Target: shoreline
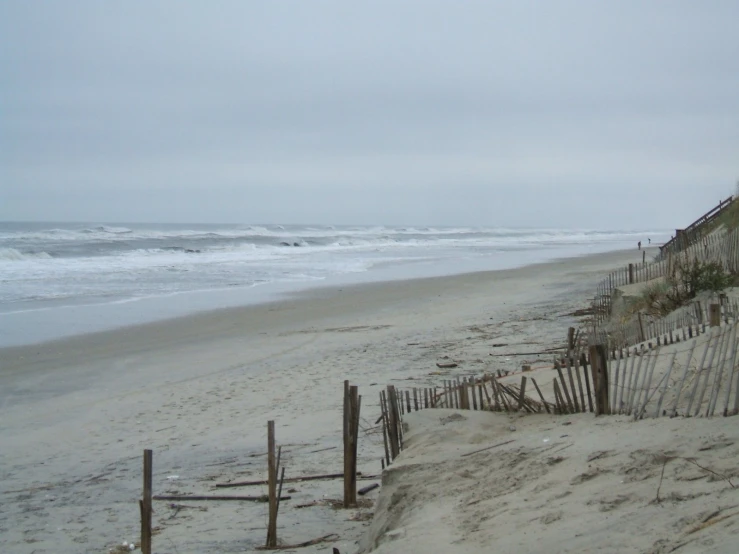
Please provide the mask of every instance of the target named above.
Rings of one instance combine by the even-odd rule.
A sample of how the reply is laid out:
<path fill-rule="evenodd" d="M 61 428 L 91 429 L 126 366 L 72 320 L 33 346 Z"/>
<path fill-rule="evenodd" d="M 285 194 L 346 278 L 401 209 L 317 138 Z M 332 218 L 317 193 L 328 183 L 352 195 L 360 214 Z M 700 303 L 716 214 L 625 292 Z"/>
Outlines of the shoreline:
<path fill-rule="evenodd" d="M 103 302 L 74 302 L 60 301 L 0 312 L 0 348 L 38 344 L 72 337 L 177 319 L 214 311 L 248 307 L 287 299 L 319 289 L 335 287 L 347 287 L 448 277 L 476 273 L 485 273 L 521 269 L 526 267 L 629 250 L 598 250 L 601 245 L 594 245 L 595 252 L 557 248 L 545 255 L 540 249 L 516 251 L 517 260 L 513 262 L 495 258 L 459 258 L 452 266 L 449 260 L 423 260 L 409 259 L 402 262 L 382 262 L 365 271 L 340 273 L 316 280 L 273 282 L 244 286 L 187 291 L 137 298 L 125 298 Z"/>
<path fill-rule="evenodd" d="M 618 263 L 622 260 L 636 258 L 632 250 L 615 250 L 591 254 L 561 258 L 510 268 L 474 271 L 461 273 L 381 280 L 346 279 L 347 275 L 343 275 L 328 282 L 323 281 L 306 288 L 296 290 L 292 287 L 275 285 L 274 290 L 249 303 L 212 309 L 201 310 L 183 315 L 100 330 L 27 343 L 0 346 L 0 361 L 6 351 L 20 351 L 25 348 L 38 349 L 50 345 L 63 345 L 88 338 L 99 337 L 105 340 L 115 333 L 131 333 L 139 329 L 146 335 L 171 325 L 186 327 L 189 320 L 192 325 L 212 325 L 214 320 L 219 314 L 229 318 L 249 317 L 249 311 L 254 310 L 258 315 L 267 306 L 277 305 L 285 303 L 303 303 L 318 298 L 330 300 L 335 296 L 331 292 L 346 292 L 371 293 L 375 291 L 382 293 L 382 288 L 391 291 L 392 287 L 409 289 L 417 285 L 424 286 L 428 285 L 442 288 L 458 280 L 477 282 L 498 276 L 504 279 L 513 277 L 519 272 L 525 273 L 530 270 L 546 271 L 567 264 L 581 262 L 587 266 L 595 264 L 604 264 L 604 268 L 610 262 Z M 213 329 L 212 336 L 225 329 Z M 651 254 L 657 248 L 647 251 Z"/>
<path fill-rule="evenodd" d="M 562 343 L 574 309 L 583 306 L 601 275 L 642 255 L 632 250 L 555 261 L 516 269 L 382 283 L 317 288 L 266 304 L 234 308 L 41 344 L 0 349 L 0 439 L 5 447 L 0 454 L 0 492 L 8 502 L 0 514 L 1 546 L 18 553 L 95 552 L 137 536 L 141 449 L 154 449 L 154 493 L 208 494 L 214 482 L 265 477 L 266 421 L 276 420 L 278 445 L 283 445 L 288 477 L 340 470 L 342 381 L 349 378 L 363 394 L 359 468 L 366 476 L 379 473 L 383 447 L 375 426 L 378 391 L 388 383 L 437 383 L 440 379 L 501 368 L 515 369 L 528 360 L 518 356 L 490 358 L 492 342 L 509 343 L 503 352 L 530 350 L 532 342 L 544 349 Z M 245 551 L 263 543 L 265 506 L 209 503 L 207 512 L 188 510 L 169 520 L 170 509 L 160 504 L 154 522 L 163 528 L 156 540 L 165 547 L 171 539 L 180 553 Z M 280 509 L 279 538 L 290 544 L 336 532 L 340 538 L 335 545 L 342 553 L 354 551 L 368 524 L 369 507 L 347 513 L 327 506 L 296 510 L 292 505 L 341 496 L 342 482 L 314 482 L 294 486 L 293 499 Z M 446 357 L 459 361 L 459 368 L 440 372 L 435 364 Z M 324 545 L 303 549 L 305 553 L 326 551 Z"/>

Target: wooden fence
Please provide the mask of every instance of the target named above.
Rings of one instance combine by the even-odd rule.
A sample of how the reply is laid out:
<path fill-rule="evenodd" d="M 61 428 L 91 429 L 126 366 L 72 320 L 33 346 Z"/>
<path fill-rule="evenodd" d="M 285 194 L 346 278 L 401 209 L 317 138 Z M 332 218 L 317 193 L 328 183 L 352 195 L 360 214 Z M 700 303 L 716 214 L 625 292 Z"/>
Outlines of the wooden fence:
<path fill-rule="evenodd" d="M 656 343 L 645 343 L 633 348 L 608 349 L 605 345 L 593 345 L 584 350 L 568 351 L 573 355 L 554 361 L 552 386 L 541 387 L 534 377 L 522 372 L 519 383 L 502 383 L 501 379 L 508 376 L 501 373 L 456 378 L 442 381 L 438 386 L 400 390 L 391 385 L 379 394 L 385 451 L 384 469 L 403 451 L 403 416 L 414 411 L 439 408 L 501 412 L 543 413 L 558 415 L 590 412 L 596 415 L 629 415 L 637 419 L 662 416 L 711 417 L 717 413 L 727 416 L 739 414 L 739 374 L 737 360 L 739 322 L 736 317 L 730 321 L 725 310 L 721 312 L 714 309 L 706 318 L 713 326 L 703 323 L 684 327 L 680 333 L 668 333 L 657 338 Z"/>
<path fill-rule="evenodd" d="M 390 465 L 404 448 L 402 418 L 407 413 L 424 409 L 445 408 L 450 409 L 559 414 L 569 414 L 583 412 L 608 413 L 603 400 L 604 391 L 598 385 L 608 381 L 598 377 L 599 365 L 605 367 L 606 363 L 591 364 L 589 355 L 579 352 L 563 364 L 557 362 L 554 369 L 557 373 L 550 390 L 544 392 L 535 379 L 522 374 L 519 384 L 501 382 L 502 374 L 463 377 L 442 381 L 439 386 L 400 390 L 391 385 L 379 394 L 385 451 L 385 465 Z M 605 348 L 601 359 L 605 360 Z"/>
<path fill-rule="evenodd" d="M 668 344 L 680 339 L 685 340 L 699 335 L 705 331 L 706 326 L 710 319 L 711 302 L 693 301 L 662 318 L 641 314 L 624 323 L 613 322 L 596 330 L 588 338 L 590 343 L 599 344 L 608 344 L 609 350 L 621 349 L 649 341 L 654 341 L 657 345 Z M 739 300 L 720 296 L 715 300 L 719 307 L 722 321 L 727 324 L 736 321 L 739 317 Z"/>
<path fill-rule="evenodd" d="M 668 255 L 683 251 L 693 244 L 703 239 L 707 233 L 705 231 L 706 226 L 717 218 L 732 204 L 735 197 L 731 196 L 725 200 L 720 201 L 720 203 L 711 210 L 699 218 L 686 228 L 681 230 L 677 230 L 676 235 L 669 241 L 660 247 L 660 252 L 657 259 L 665 259 Z"/>
<path fill-rule="evenodd" d="M 716 232 L 681 252 L 669 255 L 666 259 L 644 264 L 631 264 L 612 273 L 598 285 L 592 306 L 593 316 L 589 339 L 591 343 L 600 343 L 610 341 L 620 347 L 634 344 L 676 331 L 689 325 L 703 320 L 700 313 L 708 307 L 690 305 L 680 309 L 665 318 L 655 318 L 646 314 L 636 314 L 631 320 L 624 323 L 611 321 L 616 289 L 627 285 L 647 282 L 662 277 L 674 278 L 679 268 L 695 261 L 705 263 L 714 262 L 719 264 L 729 273 L 739 274 L 739 228 L 729 232 Z M 723 309 L 736 314 L 737 306 L 732 304 Z"/>
<path fill-rule="evenodd" d="M 704 338 L 684 342 L 684 348 L 675 349 L 665 355 L 662 348 L 651 350 L 634 348 L 630 358 L 622 358 L 610 364 L 609 377 L 612 390 L 612 413 L 632 415 L 635 419 L 664 416 L 711 417 L 718 413 L 724 416 L 737 415 L 739 411 L 739 379 L 736 362 L 737 348 L 737 323 L 722 327 L 712 327 Z M 655 374 L 655 367 L 660 359 L 668 359 L 667 366 L 658 380 Z"/>

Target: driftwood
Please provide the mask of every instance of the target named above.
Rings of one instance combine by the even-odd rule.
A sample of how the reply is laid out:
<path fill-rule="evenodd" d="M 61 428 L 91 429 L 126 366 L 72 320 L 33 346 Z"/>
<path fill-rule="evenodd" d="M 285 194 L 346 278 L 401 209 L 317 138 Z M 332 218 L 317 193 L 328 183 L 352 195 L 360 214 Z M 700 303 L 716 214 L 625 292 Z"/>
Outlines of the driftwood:
<path fill-rule="evenodd" d="M 364 487 L 357 491 L 357 494 L 362 496 L 380 487 L 379 483 L 374 483 L 365 487 Z"/>
<path fill-rule="evenodd" d="M 543 351 L 535 352 L 524 352 L 509 353 L 507 354 L 503 353 L 497 354 L 499 353 L 489 353 L 489 356 L 498 357 L 524 356 L 539 355 L 550 355 L 558 350 L 561 350 L 561 348 L 552 349 Z"/>
<path fill-rule="evenodd" d="M 268 495 L 254 496 L 212 496 L 180 495 L 159 495 L 153 497 L 153 500 L 162 501 L 242 501 L 265 502 L 269 501 Z M 290 496 L 280 497 L 280 500 L 291 500 Z"/>
<path fill-rule="evenodd" d="M 485 451 L 501 446 L 514 442 L 515 438 L 507 441 L 500 443 L 487 447 L 471 452 L 463 454 L 462 453 L 462 457 L 471 456 L 471 455 Z"/>
<path fill-rule="evenodd" d="M 315 539 L 301 543 L 290 545 L 282 545 L 271 547 L 256 547 L 256 550 L 284 550 L 307 547 L 310 546 L 337 539 L 338 535 L 334 534 L 331 534 Z"/>
<path fill-rule="evenodd" d="M 458 364 L 453 362 L 449 362 L 443 363 L 437 362 L 436 365 L 439 368 L 445 369 L 458 367 Z"/>
<path fill-rule="evenodd" d="M 299 477 L 284 479 L 284 483 L 291 483 L 305 481 L 337 479 L 345 477 L 343 473 L 337 473 L 335 474 L 315 475 L 311 476 Z M 267 480 L 260 480 L 258 481 L 247 481 L 228 483 L 217 483 L 214 487 L 221 488 L 239 487 L 254 486 L 267 485 Z M 361 476 L 362 472 L 357 472 L 357 476 Z"/>

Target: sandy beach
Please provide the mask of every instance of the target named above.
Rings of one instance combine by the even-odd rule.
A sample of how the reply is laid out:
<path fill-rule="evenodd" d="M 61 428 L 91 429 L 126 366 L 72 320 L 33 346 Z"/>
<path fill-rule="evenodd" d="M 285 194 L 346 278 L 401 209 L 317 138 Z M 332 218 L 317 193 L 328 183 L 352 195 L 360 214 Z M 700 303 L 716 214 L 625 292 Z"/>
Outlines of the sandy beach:
<path fill-rule="evenodd" d="M 274 419 L 288 477 L 341 471 L 341 409 L 343 380 L 349 379 L 363 395 L 359 469 L 365 476 L 378 476 L 383 449 L 375 422 L 379 413 L 377 394 L 386 384 L 434 385 L 446 376 L 471 375 L 550 359 L 545 355 L 514 355 L 563 345 L 567 327 L 577 323 L 573 311 L 586 307 L 595 282 L 613 267 L 642 260 L 637 249 L 553 262 L 511 270 L 313 290 L 266 304 L 225 310 L 42 344 L 0 349 L 0 495 L 0 550 L 17 553 L 106 552 L 125 541 L 138 540 L 142 449 L 154 449 L 154 493 L 213 494 L 215 482 L 266 478 L 266 421 Z M 158 501 L 155 505 L 155 551 L 185 553 L 250 551 L 265 541 L 267 505 L 236 502 L 194 502 L 179 510 Z M 332 545 L 343 554 L 355 551 L 370 525 L 377 490 L 359 510 L 334 510 L 329 504 L 297 509 L 298 504 L 341 498 L 343 486 L 339 480 L 298 483 L 288 490 L 292 498 L 281 505 L 278 537 L 288 545 L 334 533 L 335 541 L 299 550 L 324 553 Z M 531 441 L 537 442 L 550 423 L 538 416 L 525 424 L 532 427 Z M 459 367 L 441 371 L 435 365 L 440 359 L 453 359 Z M 266 487 L 228 490 L 234 494 L 264 494 Z M 458 446 L 440 443 L 435 450 L 450 453 Z M 592 417 L 581 415 L 576 424 L 585 428 Z M 506 422 L 506 415 L 474 414 Z M 507 344 L 495 351 L 499 356 L 490 356 L 492 343 Z M 487 458 L 493 472 L 497 457 Z M 409 459 L 415 449 L 410 439 Z"/>

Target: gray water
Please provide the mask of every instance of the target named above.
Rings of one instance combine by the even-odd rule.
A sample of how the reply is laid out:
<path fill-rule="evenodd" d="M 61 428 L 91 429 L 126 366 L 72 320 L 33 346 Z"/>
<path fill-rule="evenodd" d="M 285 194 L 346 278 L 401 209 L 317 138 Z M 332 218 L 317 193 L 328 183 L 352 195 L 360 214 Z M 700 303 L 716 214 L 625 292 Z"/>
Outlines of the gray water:
<path fill-rule="evenodd" d="M 327 283 L 367 282 L 515 267 L 563 257 L 634 247 L 638 241 L 661 241 L 670 235 L 668 231 L 598 231 L 590 230 L 356 226 L 282 225 L 122 224 L 76 223 L 0 223 L 0 346 L 30 343 L 192 313 L 199 311 L 263 301 L 284 292 L 295 291 Z"/>

